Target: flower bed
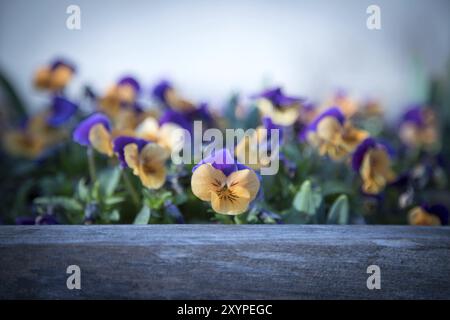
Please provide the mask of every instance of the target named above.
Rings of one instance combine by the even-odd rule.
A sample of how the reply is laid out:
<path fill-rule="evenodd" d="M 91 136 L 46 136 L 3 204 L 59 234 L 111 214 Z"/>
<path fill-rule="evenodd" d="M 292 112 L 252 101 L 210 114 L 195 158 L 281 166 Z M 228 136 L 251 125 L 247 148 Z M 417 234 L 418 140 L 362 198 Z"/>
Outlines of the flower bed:
<path fill-rule="evenodd" d="M 3 111 L 1 136 L 3 144 L 1 194 L 5 210 L 0 222 L 7 224 L 120 224 L 203 223 L 236 224 L 384 224 L 448 225 L 449 194 L 447 185 L 449 152 L 447 140 L 450 120 L 445 92 L 432 95 L 429 102 L 410 106 L 399 121 L 389 122 L 384 119 L 382 104 L 375 100 L 357 99 L 341 91 L 320 102 L 303 97 L 288 95 L 279 87 L 266 89 L 255 95 L 232 96 L 223 108 L 214 108 L 206 103 L 190 101 L 169 81 L 161 81 L 148 90 L 132 76 L 121 77 L 103 94 L 88 86 L 77 96 L 68 96 L 66 89 L 74 75 L 82 76 L 74 65 L 64 60 L 57 60 L 37 71 L 34 81 L 36 88 L 48 94 L 48 106 L 35 114 L 26 113 L 11 85 L 4 85 L 12 107 Z M 235 136 L 218 145 L 218 137 L 227 136 L 231 129 Z"/>

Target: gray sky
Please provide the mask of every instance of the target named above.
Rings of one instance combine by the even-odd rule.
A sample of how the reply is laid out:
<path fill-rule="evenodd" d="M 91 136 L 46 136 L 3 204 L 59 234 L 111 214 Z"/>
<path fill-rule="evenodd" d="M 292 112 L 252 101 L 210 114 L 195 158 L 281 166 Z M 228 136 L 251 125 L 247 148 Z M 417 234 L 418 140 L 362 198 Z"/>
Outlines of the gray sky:
<path fill-rule="evenodd" d="M 319 99 L 337 88 L 347 89 L 358 96 L 376 96 L 382 99 L 392 115 L 397 115 L 402 105 L 422 97 L 424 91 L 415 89 L 423 82 L 423 77 L 442 72 L 450 56 L 450 0 L 397 0 L 383 1 L 347 0 L 334 1 L 252 0 L 214 0 L 116 1 L 94 0 L 83 1 L 47 0 L 0 0 L 0 68 L 9 75 L 25 97 L 30 108 L 37 109 L 43 107 L 46 96 L 33 90 L 30 79 L 36 67 L 47 62 L 54 56 L 68 57 L 78 64 L 79 72 L 69 92 L 75 95 L 81 83 L 88 81 L 101 91 L 124 73 L 135 74 L 148 92 L 153 83 L 164 76 L 172 79 L 187 96 L 212 102 L 216 106 L 220 105 L 232 90 L 238 90 L 247 95 L 259 90 L 264 83 L 281 84 L 290 92 Z M 366 7 L 374 3 L 381 7 L 382 30 L 372 31 L 366 28 Z M 81 31 L 71 31 L 66 28 L 66 7 L 75 3 L 81 7 Z"/>

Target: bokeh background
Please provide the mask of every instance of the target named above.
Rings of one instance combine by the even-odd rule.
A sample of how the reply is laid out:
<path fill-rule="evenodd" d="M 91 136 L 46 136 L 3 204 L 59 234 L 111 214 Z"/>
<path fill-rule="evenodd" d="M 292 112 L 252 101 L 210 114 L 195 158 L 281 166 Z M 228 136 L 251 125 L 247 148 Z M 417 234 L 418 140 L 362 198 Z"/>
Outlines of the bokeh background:
<path fill-rule="evenodd" d="M 10 1 L 0 0 L 0 68 L 17 88 L 30 110 L 42 109 L 44 99 L 33 88 L 31 80 L 36 67 L 47 63 L 54 57 L 65 57 L 76 63 L 79 72 L 68 93 L 75 95 L 82 84 L 87 82 L 102 91 L 124 73 L 133 73 L 148 89 L 161 77 L 171 78 L 190 98 L 209 101 L 214 106 L 220 106 L 233 90 L 249 95 L 269 84 L 280 84 L 290 92 L 307 96 L 318 100 L 337 89 L 345 89 L 359 97 L 379 97 L 384 104 L 391 119 L 397 116 L 405 104 L 423 100 L 427 95 L 427 80 L 446 71 L 450 54 L 450 0 L 376 0 L 315 1 L 273 0 L 222 0 L 156 1 L 120 0 L 108 1 L 92 0 L 80 1 L 42 0 L 36 1 L 20 0 Z M 381 6 L 382 29 L 375 31 L 366 28 L 366 9 L 371 3 Z M 66 9 L 71 3 L 81 7 L 81 30 L 67 30 L 66 25 Z"/>

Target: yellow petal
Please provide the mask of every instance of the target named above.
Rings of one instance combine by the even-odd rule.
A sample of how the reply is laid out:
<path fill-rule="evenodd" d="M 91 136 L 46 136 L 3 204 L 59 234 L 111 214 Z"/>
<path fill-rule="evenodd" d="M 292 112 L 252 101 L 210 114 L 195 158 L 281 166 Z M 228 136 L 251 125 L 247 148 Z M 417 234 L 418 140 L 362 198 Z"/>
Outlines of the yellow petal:
<path fill-rule="evenodd" d="M 113 126 L 115 130 L 119 130 L 123 131 L 127 130 L 132 131 L 136 128 L 137 122 L 137 120 L 135 112 L 131 110 L 127 109 L 124 109 L 120 110 L 114 115 L 113 120 Z"/>
<path fill-rule="evenodd" d="M 157 144 L 153 143 L 149 143 L 141 150 L 139 158 L 140 163 L 142 163 L 146 165 L 154 165 L 152 164 L 160 165 L 164 165 L 165 161 L 169 158 L 169 154 L 166 149 L 165 149 Z"/>
<path fill-rule="evenodd" d="M 360 170 L 360 174 L 363 181 L 363 190 L 367 193 L 372 194 L 376 194 L 382 191 L 385 187 L 387 183 L 391 182 L 395 179 L 395 175 L 390 166 L 390 161 L 389 157 L 385 151 L 381 149 L 374 149 L 368 151 L 365 156 Z"/>
<path fill-rule="evenodd" d="M 69 67 L 61 65 L 54 70 L 51 75 L 50 82 L 50 89 L 56 90 L 60 90 L 65 87 L 72 77 L 73 73 L 71 69 Z"/>
<path fill-rule="evenodd" d="M 360 130 L 353 127 L 350 123 L 346 123 L 344 127 L 344 130 L 342 138 L 344 146 L 347 150 L 349 152 L 353 152 L 356 147 L 364 140 L 369 136 L 368 132 L 364 130 Z"/>
<path fill-rule="evenodd" d="M 151 117 L 147 117 L 137 126 L 135 131 L 137 136 L 148 140 L 155 141 L 158 139 L 158 135 L 159 127 L 158 121 L 155 118 Z"/>
<path fill-rule="evenodd" d="M 142 163 L 141 161 L 139 171 L 139 176 L 142 183 L 145 187 L 152 189 L 158 189 L 163 186 L 166 180 L 166 169 L 164 165 L 156 162 L 148 163 Z"/>
<path fill-rule="evenodd" d="M 184 136 L 184 131 L 179 125 L 172 123 L 166 123 L 161 126 L 159 134 L 158 143 L 159 144 L 165 148 L 170 151 L 175 149 L 182 140 Z"/>
<path fill-rule="evenodd" d="M 103 154 L 105 154 L 111 157 L 114 154 L 111 136 L 110 134 L 103 124 L 100 123 L 93 126 L 89 132 L 89 140 L 94 149 Z"/>
<path fill-rule="evenodd" d="M 249 197 L 250 195 L 248 191 L 244 188 L 238 187 L 234 188 L 235 193 L 231 195 L 223 195 L 213 192 L 211 194 L 211 205 L 214 211 L 221 214 L 232 215 L 237 215 L 245 212 L 248 208 L 250 201 Z M 229 192 L 228 190 L 224 192 Z"/>
<path fill-rule="evenodd" d="M 329 116 L 321 120 L 317 126 L 317 135 L 322 139 L 333 142 L 338 140 L 341 136 L 342 132 L 342 127 L 338 120 L 336 118 Z"/>
<path fill-rule="evenodd" d="M 34 85 L 39 89 L 48 89 L 49 87 L 51 72 L 50 68 L 46 67 L 45 67 L 37 70 L 37 71 L 34 78 Z"/>
<path fill-rule="evenodd" d="M 248 169 L 243 170 L 235 171 L 228 176 L 226 180 L 229 191 L 233 191 L 237 188 L 241 188 L 245 189 L 249 192 L 250 198 L 249 200 L 252 201 L 256 196 L 259 190 L 260 186 L 260 182 L 255 172 Z"/>
<path fill-rule="evenodd" d="M 283 107 L 279 109 L 274 109 L 274 112 L 272 116 L 272 121 L 276 124 L 286 126 L 290 126 L 294 124 L 297 120 L 299 116 L 299 106 L 295 105 L 291 107 Z"/>
<path fill-rule="evenodd" d="M 197 108 L 195 105 L 189 101 L 182 98 L 177 94 L 176 90 L 172 89 L 168 89 L 165 94 L 165 98 L 169 106 L 176 110 L 183 111 L 191 111 Z"/>
<path fill-rule="evenodd" d="M 270 117 L 275 124 L 286 126 L 289 126 L 295 123 L 299 116 L 299 106 L 295 104 L 289 107 L 282 107 L 278 108 L 274 106 L 268 99 L 261 99 L 257 101 L 257 106 L 263 116 Z"/>
<path fill-rule="evenodd" d="M 139 160 L 138 147 L 136 144 L 132 143 L 130 144 L 129 144 L 124 147 L 124 151 L 125 161 L 130 168 L 132 169 L 134 174 L 137 175 L 139 174 Z"/>
<path fill-rule="evenodd" d="M 204 201 L 211 201 L 211 194 L 217 191 L 222 189 L 226 184 L 226 177 L 222 171 L 216 169 L 209 164 L 204 164 L 200 166 L 193 172 L 191 180 L 191 186 L 193 194 L 199 198 Z"/>
<path fill-rule="evenodd" d="M 134 86 L 132 86 L 128 84 L 124 84 L 117 87 L 117 94 L 121 102 L 130 103 L 134 102 L 136 97 L 136 93 L 133 87 Z"/>
<path fill-rule="evenodd" d="M 439 218 L 435 215 L 430 214 L 424 210 L 420 207 L 415 207 L 409 212 L 408 216 L 408 220 L 409 224 L 413 225 L 430 226 L 437 226 L 441 225 L 441 222 Z"/>

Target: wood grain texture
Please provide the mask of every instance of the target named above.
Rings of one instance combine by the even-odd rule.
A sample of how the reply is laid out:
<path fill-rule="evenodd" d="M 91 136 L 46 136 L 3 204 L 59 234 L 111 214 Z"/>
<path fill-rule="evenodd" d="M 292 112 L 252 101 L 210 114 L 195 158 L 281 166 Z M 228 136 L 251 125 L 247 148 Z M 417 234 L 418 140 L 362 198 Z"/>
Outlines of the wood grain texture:
<path fill-rule="evenodd" d="M 331 226 L 269 225 L 239 226 L 217 225 L 158 225 L 135 226 L 0 226 L 0 299 L 24 298 L 55 299 L 104 298 L 137 299 L 385 299 L 450 299 L 450 229 L 441 227 L 377 226 Z M 66 285 L 66 267 L 73 264 L 81 267 L 81 290 L 67 290 Z M 381 267 L 381 290 L 367 290 L 367 267 L 373 264 Z"/>

